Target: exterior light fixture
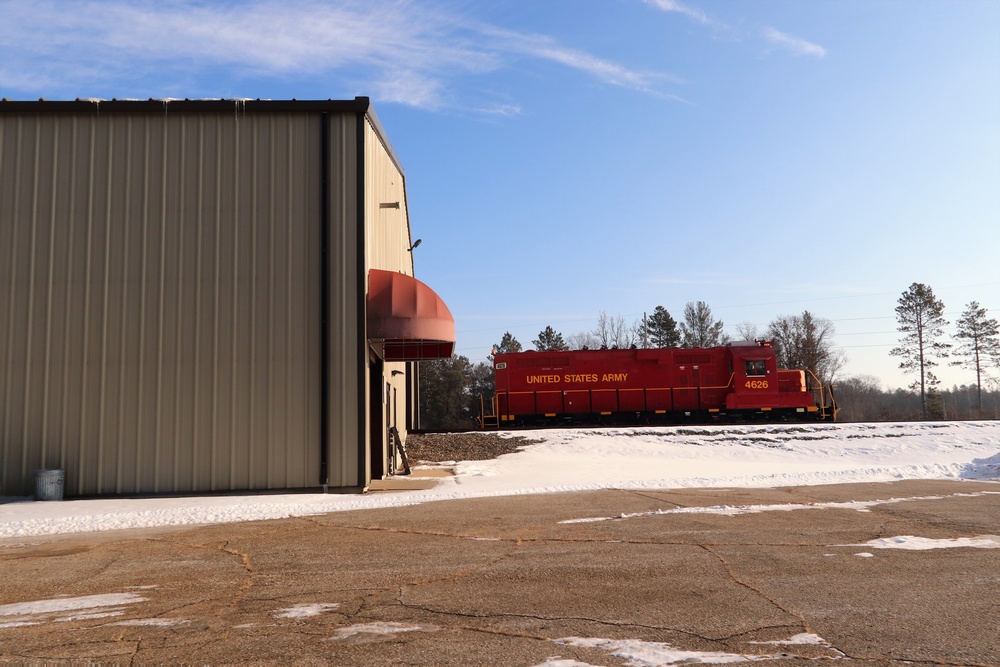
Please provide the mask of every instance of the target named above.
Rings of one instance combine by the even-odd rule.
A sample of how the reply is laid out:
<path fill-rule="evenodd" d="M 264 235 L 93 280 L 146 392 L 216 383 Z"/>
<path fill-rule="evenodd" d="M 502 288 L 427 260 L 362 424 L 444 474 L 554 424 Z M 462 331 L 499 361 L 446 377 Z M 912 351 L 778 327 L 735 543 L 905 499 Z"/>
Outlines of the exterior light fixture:
<path fill-rule="evenodd" d="M 393 202 L 384 202 L 379 204 L 380 209 L 400 209 L 400 201 L 395 201 Z"/>
<path fill-rule="evenodd" d="M 417 239 L 408 249 L 408 251 L 412 252 L 412 250 L 420 245 L 422 241 L 422 239 Z"/>

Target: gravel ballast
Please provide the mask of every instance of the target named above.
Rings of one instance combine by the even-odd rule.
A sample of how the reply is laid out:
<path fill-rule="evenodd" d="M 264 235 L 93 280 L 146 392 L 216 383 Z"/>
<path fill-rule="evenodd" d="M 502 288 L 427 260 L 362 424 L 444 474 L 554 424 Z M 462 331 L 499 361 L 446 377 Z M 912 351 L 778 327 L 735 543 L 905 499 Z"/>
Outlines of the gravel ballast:
<path fill-rule="evenodd" d="M 516 452 L 522 447 L 540 442 L 536 440 L 529 440 L 520 436 L 502 436 L 495 433 L 455 433 L 409 434 L 406 441 L 407 458 L 412 466 L 421 462 L 434 463 L 449 461 L 469 461 L 494 459 L 501 455 Z"/>

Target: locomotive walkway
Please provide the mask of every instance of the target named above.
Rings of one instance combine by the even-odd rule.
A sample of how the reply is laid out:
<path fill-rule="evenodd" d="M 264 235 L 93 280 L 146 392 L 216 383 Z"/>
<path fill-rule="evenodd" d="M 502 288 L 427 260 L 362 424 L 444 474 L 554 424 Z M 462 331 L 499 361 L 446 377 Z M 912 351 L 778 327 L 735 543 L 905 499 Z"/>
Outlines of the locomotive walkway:
<path fill-rule="evenodd" d="M 838 659 L 850 665 L 1000 665 L 996 631 L 1000 617 L 1000 549 L 963 546 L 922 551 L 877 548 L 868 541 L 905 535 L 934 540 L 1000 535 L 1000 485 L 988 482 L 907 481 L 898 483 L 764 489 L 619 490 L 467 500 L 241 524 L 0 541 L 0 660 L 12 662 L 197 663 L 514 666 L 659 665 L 755 658 L 774 665 L 817 665 L 816 659 Z M 719 509 L 748 506 L 761 511 L 728 514 Z"/>

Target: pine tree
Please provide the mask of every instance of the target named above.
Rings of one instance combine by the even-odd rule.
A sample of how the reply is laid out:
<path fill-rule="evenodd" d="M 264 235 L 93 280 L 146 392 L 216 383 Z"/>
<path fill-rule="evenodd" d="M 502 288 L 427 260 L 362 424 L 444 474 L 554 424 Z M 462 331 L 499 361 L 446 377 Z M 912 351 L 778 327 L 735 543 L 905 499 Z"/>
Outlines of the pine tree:
<path fill-rule="evenodd" d="M 928 382 L 926 406 L 926 418 L 941 420 L 947 418 L 946 410 L 942 394 L 937 387 L 940 383 L 935 377 L 933 383 Z"/>
<path fill-rule="evenodd" d="M 650 343 L 652 347 L 676 347 L 680 345 L 681 337 L 677 327 L 677 323 L 665 308 L 657 305 L 652 314 L 648 319 L 646 327 Z"/>
<path fill-rule="evenodd" d="M 483 411 L 490 411 L 488 405 L 495 393 L 495 384 L 492 364 L 480 363 L 473 365 L 467 357 L 459 355 L 448 359 L 424 361 L 419 362 L 419 403 L 421 427 L 435 429 L 469 429 L 478 424 Z"/>
<path fill-rule="evenodd" d="M 469 371 L 471 365 L 467 357 L 457 356 L 447 359 L 420 362 L 419 377 L 420 417 L 422 427 L 435 429 L 456 428 L 470 428 L 473 424 L 468 395 Z"/>
<path fill-rule="evenodd" d="M 929 416 L 927 392 L 928 386 L 932 387 L 938 383 L 930 369 L 937 365 L 935 358 L 947 358 L 949 345 L 938 340 L 943 334 L 947 321 L 943 318 L 944 306 L 943 302 L 935 297 L 930 287 L 920 283 L 913 283 L 902 295 L 895 310 L 898 324 L 897 330 L 903 333 L 899 346 L 891 350 L 889 354 L 903 358 L 898 367 L 905 372 L 916 372 L 918 377 L 913 386 L 919 388 L 922 412 L 925 419 Z"/>
<path fill-rule="evenodd" d="M 720 321 L 715 321 L 710 308 L 704 301 L 687 302 L 684 311 L 684 322 L 680 324 L 681 338 L 681 346 L 686 348 L 697 347 L 710 347 L 729 343 L 729 337 L 723 334 L 724 323 Z"/>
<path fill-rule="evenodd" d="M 547 326 L 544 330 L 539 333 L 538 339 L 534 340 L 533 343 L 537 351 L 564 350 L 570 349 L 563 338 L 561 332 L 556 332 L 551 326 Z"/>
<path fill-rule="evenodd" d="M 1000 326 L 995 318 L 987 318 L 987 310 L 980 307 L 978 302 L 972 301 L 967 306 L 961 317 L 956 323 L 958 330 L 954 337 L 960 341 L 954 353 L 963 358 L 950 363 L 954 366 L 958 366 L 975 371 L 979 412 L 983 411 L 982 386 L 983 376 L 988 365 L 1000 366 Z"/>
<path fill-rule="evenodd" d="M 504 334 L 499 344 L 494 345 L 491 354 L 487 357 L 492 361 L 496 354 L 520 352 L 523 349 L 521 343 L 508 331 L 504 333 Z"/>
<path fill-rule="evenodd" d="M 481 362 L 474 365 L 470 365 L 467 372 L 467 395 L 469 402 L 469 415 L 477 419 L 484 414 L 489 414 L 493 411 L 490 406 L 492 398 L 495 394 L 495 377 L 492 363 Z"/>

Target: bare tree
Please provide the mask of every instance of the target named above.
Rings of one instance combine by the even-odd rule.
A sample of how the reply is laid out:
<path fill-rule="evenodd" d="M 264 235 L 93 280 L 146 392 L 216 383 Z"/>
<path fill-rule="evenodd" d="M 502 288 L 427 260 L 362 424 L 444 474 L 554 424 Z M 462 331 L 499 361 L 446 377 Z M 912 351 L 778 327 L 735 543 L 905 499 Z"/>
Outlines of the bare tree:
<path fill-rule="evenodd" d="M 754 341 L 760 339 L 764 336 L 759 330 L 756 324 L 749 322 L 743 322 L 736 325 L 737 340 Z"/>
<path fill-rule="evenodd" d="M 825 384 L 831 383 L 835 375 L 846 363 L 846 353 L 834 348 L 832 340 L 835 325 L 829 320 L 815 317 L 807 310 L 800 315 L 779 317 L 770 323 L 766 335 L 770 340 L 774 341 L 779 367 L 792 369 L 796 368 L 809 370 Z"/>
<path fill-rule="evenodd" d="M 622 317 L 610 317 L 603 311 L 599 314 L 597 327 L 592 333 L 599 347 L 624 349 L 636 345 L 641 339 L 641 324 L 637 323 L 628 326 Z"/>
<path fill-rule="evenodd" d="M 600 343 L 593 332 L 587 331 L 570 335 L 566 338 L 569 349 L 575 350 L 590 349 L 595 349 L 600 347 Z"/>
<path fill-rule="evenodd" d="M 838 419 L 845 421 L 870 421 L 879 417 L 880 400 L 883 396 L 878 378 L 870 375 L 859 375 L 847 378 L 839 382 L 836 387 L 836 396 L 840 412 Z"/>

